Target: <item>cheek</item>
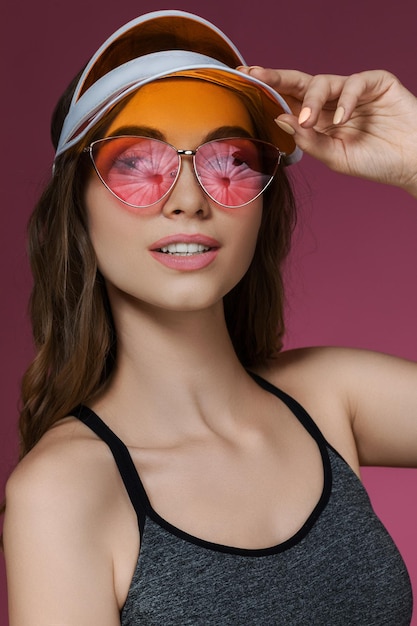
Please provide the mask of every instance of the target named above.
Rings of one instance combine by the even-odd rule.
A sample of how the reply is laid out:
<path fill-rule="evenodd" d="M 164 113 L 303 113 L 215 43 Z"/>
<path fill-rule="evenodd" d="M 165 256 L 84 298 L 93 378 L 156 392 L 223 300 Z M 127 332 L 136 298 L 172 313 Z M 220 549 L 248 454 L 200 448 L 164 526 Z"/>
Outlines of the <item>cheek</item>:
<path fill-rule="evenodd" d="M 258 198 L 253 204 L 238 209 L 242 214 L 236 215 L 236 219 L 234 225 L 235 235 L 234 266 L 236 274 L 237 282 L 241 279 L 248 269 L 253 258 L 258 238 L 259 231 L 262 219 L 262 201 Z"/>
<path fill-rule="evenodd" d="M 134 225 L 137 221 L 137 217 L 131 212 L 124 209 L 122 204 L 112 196 L 97 178 L 91 179 L 87 185 L 85 195 L 85 204 L 87 211 L 87 224 L 90 237 L 96 256 L 98 266 L 103 275 L 107 276 L 109 272 L 118 272 L 118 265 L 127 260 L 133 248 L 130 244 L 134 231 Z"/>
<path fill-rule="evenodd" d="M 262 220 L 262 215 L 263 211 L 261 199 L 257 199 L 253 203 L 241 208 L 244 212 L 241 220 L 238 220 L 238 231 L 243 245 L 243 241 L 248 252 L 248 255 L 252 257 L 255 249 Z"/>
<path fill-rule="evenodd" d="M 114 232 L 116 225 L 113 218 L 113 213 L 107 210 L 108 198 L 106 198 L 107 193 L 100 182 L 92 176 L 87 185 L 84 199 L 86 208 L 88 230 L 93 247 L 100 266 L 100 260 L 103 250 L 107 248 L 111 238 L 110 233 L 117 237 L 117 232 Z"/>

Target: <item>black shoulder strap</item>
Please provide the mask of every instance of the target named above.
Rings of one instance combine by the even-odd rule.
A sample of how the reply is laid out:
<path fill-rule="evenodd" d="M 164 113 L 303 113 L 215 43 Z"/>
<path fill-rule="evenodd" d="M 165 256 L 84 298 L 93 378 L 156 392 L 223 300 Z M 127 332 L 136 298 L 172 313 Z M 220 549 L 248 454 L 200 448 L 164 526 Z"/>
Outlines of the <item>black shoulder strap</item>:
<path fill-rule="evenodd" d="M 327 447 L 329 445 L 324 436 L 314 421 L 304 408 L 295 399 L 260 376 L 250 371 L 248 371 L 251 377 L 264 389 L 282 400 L 308 432 L 315 439 L 319 446 L 323 446 Z"/>
<path fill-rule="evenodd" d="M 140 532 L 142 537 L 146 517 L 146 513 L 150 506 L 148 498 L 130 454 L 126 446 L 108 426 L 103 421 L 100 417 L 89 408 L 83 405 L 80 405 L 69 413 L 76 417 L 92 430 L 95 434 L 107 444 L 111 451 L 132 504 L 137 515 Z"/>
<path fill-rule="evenodd" d="M 304 408 L 292 397 L 255 373 L 248 371 L 252 378 L 264 389 L 277 397 L 288 407 L 298 420 L 317 443 L 322 459 L 323 464 L 324 484 L 321 499 L 321 503 L 325 502 L 330 496 L 333 481 L 332 470 L 330 460 L 328 453 L 328 448 L 334 449 L 327 441 L 314 421 Z M 321 510 L 318 506 L 315 510 Z M 339 457 L 339 452 L 335 451 Z"/>

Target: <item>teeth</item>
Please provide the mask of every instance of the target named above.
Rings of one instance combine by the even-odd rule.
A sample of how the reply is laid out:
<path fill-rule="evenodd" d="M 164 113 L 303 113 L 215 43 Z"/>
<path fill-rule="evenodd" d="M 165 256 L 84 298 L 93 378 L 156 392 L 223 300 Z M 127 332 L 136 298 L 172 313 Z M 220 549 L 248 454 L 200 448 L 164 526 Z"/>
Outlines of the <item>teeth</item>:
<path fill-rule="evenodd" d="M 201 244 L 193 243 L 174 243 L 161 248 L 162 252 L 171 254 L 175 254 L 183 256 L 203 253 L 204 252 L 209 250 L 210 248 Z"/>

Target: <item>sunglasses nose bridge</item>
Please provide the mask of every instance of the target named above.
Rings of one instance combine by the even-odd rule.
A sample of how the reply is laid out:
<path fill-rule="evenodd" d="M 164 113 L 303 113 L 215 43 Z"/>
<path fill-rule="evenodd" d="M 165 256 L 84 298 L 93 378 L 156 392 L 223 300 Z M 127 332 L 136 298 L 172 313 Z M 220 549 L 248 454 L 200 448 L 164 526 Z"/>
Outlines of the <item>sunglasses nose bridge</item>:
<path fill-rule="evenodd" d="M 198 180 L 195 161 L 195 156 L 197 152 L 197 150 L 185 149 L 176 149 L 177 154 L 179 157 L 179 170 L 178 175 L 179 175 L 182 168 L 182 158 L 185 157 L 191 157 L 191 162 L 193 171 Z"/>
<path fill-rule="evenodd" d="M 176 149 L 177 154 L 179 157 L 180 164 L 182 165 L 182 158 L 185 157 L 192 157 L 192 163 L 195 170 L 195 159 L 194 159 L 196 152 L 196 150 L 182 149 Z"/>
<path fill-rule="evenodd" d="M 182 156 L 193 156 L 196 154 L 196 150 L 189 150 L 177 149 L 177 154 L 178 154 Z"/>

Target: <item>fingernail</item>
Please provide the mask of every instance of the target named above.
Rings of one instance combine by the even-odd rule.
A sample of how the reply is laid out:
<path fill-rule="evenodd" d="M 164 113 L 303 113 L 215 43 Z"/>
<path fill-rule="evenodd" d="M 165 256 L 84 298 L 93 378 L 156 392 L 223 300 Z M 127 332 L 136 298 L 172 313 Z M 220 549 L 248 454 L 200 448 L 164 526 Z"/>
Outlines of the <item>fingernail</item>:
<path fill-rule="evenodd" d="M 340 106 L 336 109 L 333 120 L 333 124 L 340 124 L 342 121 L 344 117 L 345 111 L 343 107 L 341 106 Z"/>
<path fill-rule="evenodd" d="M 265 68 L 261 66 L 249 66 L 248 69 L 249 73 L 253 70 L 262 70 Z"/>
<path fill-rule="evenodd" d="M 277 120 L 275 120 L 277 124 L 282 130 L 288 134 L 293 135 L 295 134 L 295 130 L 287 123 L 283 121 Z"/>
<path fill-rule="evenodd" d="M 310 107 L 304 107 L 301 111 L 299 115 L 298 121 L 300 125 L 306 122 L 309 118 L 312 112 Z"/>

